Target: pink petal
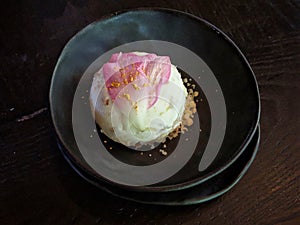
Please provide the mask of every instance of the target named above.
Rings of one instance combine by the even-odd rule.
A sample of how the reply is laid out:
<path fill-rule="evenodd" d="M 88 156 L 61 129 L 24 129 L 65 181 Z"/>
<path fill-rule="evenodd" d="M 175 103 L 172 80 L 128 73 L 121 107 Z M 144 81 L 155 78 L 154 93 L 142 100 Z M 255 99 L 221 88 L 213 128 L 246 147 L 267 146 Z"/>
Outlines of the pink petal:
<path fill-rule="evenodd" d="M 120 92 L 129 94 L 132 101 L 136 101 L 139 98 L 148 97 L 149 100 L 148 107 L 149 108 L 155 104 L 158 98 L 160 90 L 162 85 L 168 82 L 171 71 L 171 65 L 170 58 L 166 56 L 161 57 L 154 54 L 148 54 L 141 56 L 139 56 L 133 53 L 116 53 L 118 54 L 113 54 L 108 63 L 104 64 L 103 69 L 103 74 L 108 92 L 112 99 L 115 100 Z M 122 101 L 118 101 L 118 105 L 122 106 Z M 146 83 L 150 85 L 147 87 L 143 86 Z M 128 101 L 129 100 L 123 97 L 124 101 Z"/>

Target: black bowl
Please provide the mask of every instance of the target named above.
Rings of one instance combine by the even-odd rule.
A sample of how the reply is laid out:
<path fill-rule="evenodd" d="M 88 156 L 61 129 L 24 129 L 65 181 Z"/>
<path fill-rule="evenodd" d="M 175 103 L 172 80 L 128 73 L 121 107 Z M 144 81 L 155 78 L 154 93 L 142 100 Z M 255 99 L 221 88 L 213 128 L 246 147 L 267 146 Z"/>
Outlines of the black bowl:
<path fill-rule="evenodd" d="M 125 188 L 138 191 L 167 191 L 187 188 L 205 181 L 219 174 L 234 162 L 240 156 L 247 146 L 257 128 L 260 114 L 260 102 L 256 79 L 245 57 L 234 43 L 221 31 L 211 24 L 195 16 L 178 11 L 165 9 L 138 9 L 136 10 L 120 12 L 91 24 L 79 32 L 67 43 L 60 56 L 53 74 L 50 90 L 50 102 L 52 118 L 57 134 L 65 149 L 65 154 L 80 168 L 95 178 Z M 87 101 L 93 73 L 99 69 L 112 53 L 121 51 L 143 51 L 154 52 L 160 55 L 169 55 L 173 64 L 177 65 L 183 76 L 189 78 L 196 86 L 201 95 L 197 100 L 198 113 L 195 119 L 195 125 L 184 135 L 167 143 L 167 150 L 170 154 L 166 157 L 159 155 L 158 151 L 161 146 L 144 154 L 128 149 L 124 146 L 112 142 L 102 134 L 91 127 L 97 128 L 91 115 Z M 93 144 L 100 144 L 96 149 Z"/>
<path fill-rule="evenodd" d="M 256 155 L 260 141 L 260 129 L 257 129 L 248 146 L 238 159 L 231 165 L 219 174 L 208 180 L 202 183 L 186 189 L 169 192 L 154 192 L 148 193 L 125 190 L 109 184 L 102 182 L 98 179 L 96 179 L 74 164 L 65 154 L 64 148 L 60 145 L 61 150 L 65 158 L 76 172 L 83 178 L 100 189 L 113 195 L 119 197 L 129 200 L 146 204 L 165 205 L 189 205 L 203 203 L 214 199 L 226 193 L 238 183 L 248 170 Z"/>

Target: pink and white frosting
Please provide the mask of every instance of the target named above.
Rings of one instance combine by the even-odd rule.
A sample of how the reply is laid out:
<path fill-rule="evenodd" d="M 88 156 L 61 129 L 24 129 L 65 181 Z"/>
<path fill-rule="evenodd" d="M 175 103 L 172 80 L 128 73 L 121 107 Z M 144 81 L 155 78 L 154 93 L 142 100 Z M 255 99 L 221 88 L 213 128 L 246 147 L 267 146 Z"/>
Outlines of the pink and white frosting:
<path fill-rule="evenodd" d="M 158 56 L 154 54 L 148 54 L 140 56 L 133 53 L 118 53 L 112 55 L 109 61 L 103 65 L 103 74 L 106 87 L 112 100 L 115 100 L 120 92 L 126 88 L 126 96 L 130 96 L 133 102 L 142 96 L 148 96 L 149 101 L 148 108 L 149 108 L 155 104 L 158 98 L 160 90 L 163 84 L 166 84 L 169 80 L 171 72 L 171 64 L 169 56 Z"/>
<path fill-rule="evenodd" d="M 172 65 L 169 56 L 159 56 L 152 54 L 137 52 L 119 53 L 113 54 L 108 62 L 104 64 L 100 70 L 95 74 L 91 89 L 90 98 L 91 106 L 95 119 L 107 136 L 116 141 L 128 146 L 140 144 L 149 144 L 161 141 L 180 124 L 184 108 L 187 92 L 183 84 L 180 74 L 174 65 Z"/>

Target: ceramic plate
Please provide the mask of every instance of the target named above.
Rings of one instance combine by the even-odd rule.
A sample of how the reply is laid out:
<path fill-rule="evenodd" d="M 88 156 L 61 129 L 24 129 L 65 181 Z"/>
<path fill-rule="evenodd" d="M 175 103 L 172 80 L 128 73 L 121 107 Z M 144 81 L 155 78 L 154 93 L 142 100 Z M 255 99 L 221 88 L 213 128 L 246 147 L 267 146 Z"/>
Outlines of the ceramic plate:
<path fill-rule="evenodd" d="M 53 122 L 58 136 L 65 149 L 65 153 L 74 164 L 97 180 L 104 181 L 121 188 L 138 191 L 173 191 L 191 187 L 206 181 L 219 174 L 235 162 L 247 147 L 254 134 L 258 124 L 260 109 L 259 94 L 255 77 L 245 57 L 234 43 L 221 31 L 210 23 L 192 15 L 178 11 L 163 9 L 139 9 L 135 10 L 119 12 L 91 24 L 75 35 L 66 45 L 59 58 L 54 71 L 50 91 L 50 103 Z M 200 94 L 196 99 L 198 112 L 195 117 L 193 126 L 184 134 L 166 143 L 167 156 L 160 155 L 159 149 L 163 148 L 162 144 L 142 155 L 138 151 L 134 151 L 112 141 L 100 132 L 91 114 L 88 99 L 93 75 L 109 58 L 112 54 L 120 51 L 124 52 L 135 51 L 153 52 L 159 55 L 168 55 L 184 77 L 191 83 Z"/>
<path fill-rule="evenodd" d="M 155 192 L 147 193 L 125 190 L 108 184 L 95 179 L 77 166 L 64 154 L 63 146 L 61 149 L 66 159 L 76 172 L 87 181 L 101 189 L 115 196 L 129 200 L 147 204 L 168 205 L 187 205 L 203 203 L 218 197 L 230 190 L 234 186 L 237 184 L 249 168 L 253 161 L 258 150 L 260 139 L 260 130 L 259 127 L 254 136 L 245 150 L 239 158 L 232 165 L 216 176 L 200 184 L 193 187 L 182 190 L 169 192 Z"/>

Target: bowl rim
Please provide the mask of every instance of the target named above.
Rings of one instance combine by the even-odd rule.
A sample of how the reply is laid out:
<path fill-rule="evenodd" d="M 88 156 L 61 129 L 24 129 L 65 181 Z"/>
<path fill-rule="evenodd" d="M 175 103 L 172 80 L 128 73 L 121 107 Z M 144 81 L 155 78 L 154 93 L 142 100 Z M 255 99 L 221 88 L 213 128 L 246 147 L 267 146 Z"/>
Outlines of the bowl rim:
<path fill-rule="evenodd" d="M 160 201 L 150 201 L 137 199 L 133 197 L 129 197 L 125 195 L 119 194 L 111 190 L 109 186 L 105 186 L 98 181 L 93 180 L 89 178 L 89 174 L 85 175 L 85 171 L 80 171 L 80 168 L 77 168 L 74 164 L 68 157 L 63 150 L 63 146 L 60 146 L 60 149 L 64 157 L 69 164 L 75 171 L 77 174 L 88 182 L 100 189 L 116 197 L 122 198 L 126 200 L 132 201 L 145 204 L 158 205 L 180 206 L 181 205 L 191 205 L 198 204 L 210 201 L 224 194 L 233 188 L 244 176 L 249 169 L 253 162 L 258 152 L 261 139 L 261 133 L 260 125 L 258 125 L 258 129 L 255 132 L 255 134 L 250 142 L 255 141 L 255 145 L 253 149 L 247 149 L 244 151 L 252 151 L 252 153 L 243 167 L 240 171 L 238 175 L 232 181 L 230 184 L 216 192 L 206 196 L 204 196 L 199 199 L 187 200 L 180 202 L 181 201 L 176 202 Z M 223 172 L 230 169 L 228 166 Z M 155 192 L 158 193 L 171 193 L 169 192 Z M 136 192 L 133 190 L 127 190 L 125 191 Z M 218 176 L 222 175 L 221 172 Z M 182 190 L 178 190 L 179 192 Z M 254 136 L 257 135 L 257 137 Z"/>
<path fill-rule="evenodd" d="M 103 16 L 97 20 L 87 25 L 72 36 L 66 43 L 59 56 L 52 74 L 49 95 L 50 112 L 55 131 L 59 139 L 64 147 L 65 151 L 71 160 L 82 169 L 97 179 L 100 179 L 104 181 L 120 187 L 131 190 L 147 192 L 163 191 L 175 191 L 185 189 L 199 184 L 219 174 L 227 168 L 234 162 L 235 162 L 244 151 L 253 137 L 257 129 L 259 123 L 261 112 L 261 105 L 258 84 L 257 80 L 248 60 L 239 48 L 227 34 L 211 23 L 204 19 L 190 13 L 181 11 L 176 9 L 157 7 L 141 7 L 137 8 L 120 10 Z M 197 21 L 217 32 L 236 50 L 238 55 L 241 57 L 252 76 L 253 77 L 257 95 L 258 106 L 255 124 L 250 128 L 246 137 L 238 149 L 238 152 L 224 165 L 212 171 L 200 178 L 196 178 L 182 183 L 155 187 L 156 186 L 133 186 L 116 183 L 108 179 L 103 177 L 95 171 L 86 163 L 82 163 L 80 159 L 72 153 L 65 141 L 58 127 L 56 118 L 52 108 L 53 102 L 53 91 L 55 76 L 60 61 L 61 61 L 64 51 L 67 49 L 69 44 L 79 35 L 98 23 L 105 20 L 124 14 L 132 12 L 140 12 L 140 11 L 169 13 L 184 16 Z"/>

